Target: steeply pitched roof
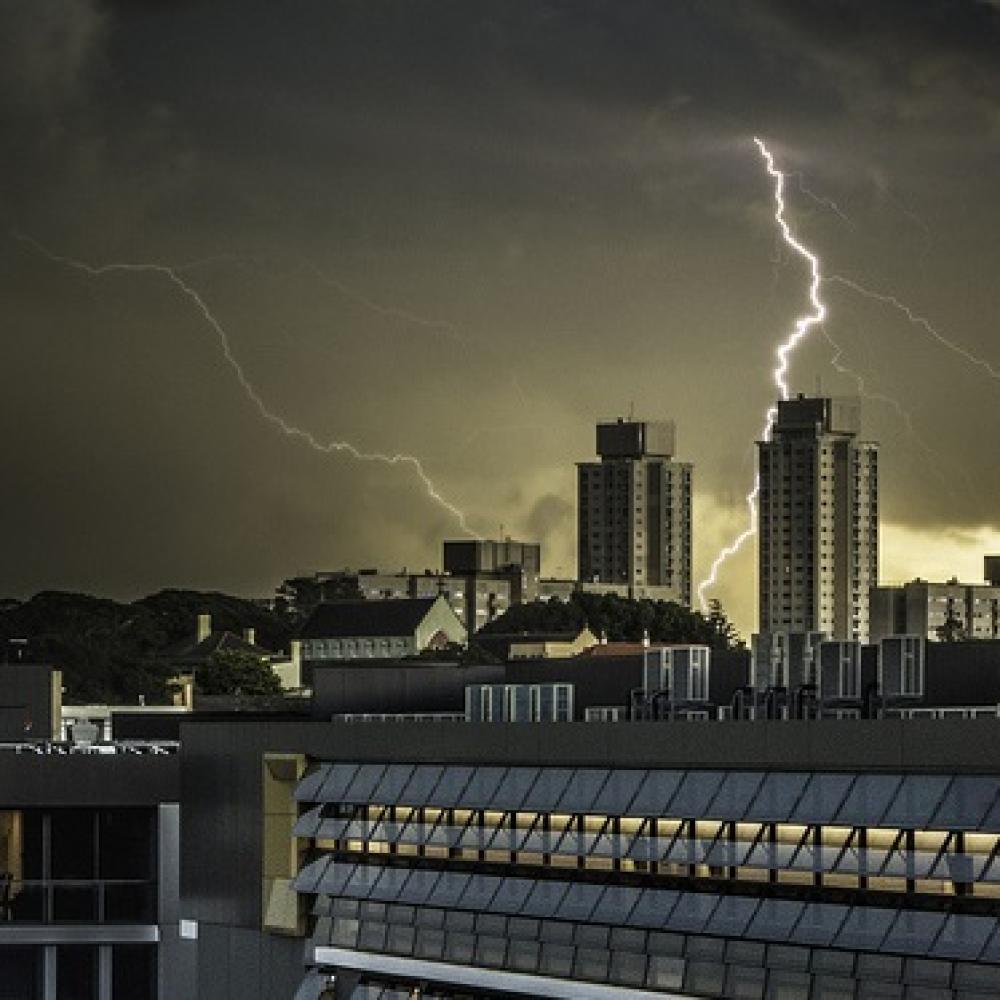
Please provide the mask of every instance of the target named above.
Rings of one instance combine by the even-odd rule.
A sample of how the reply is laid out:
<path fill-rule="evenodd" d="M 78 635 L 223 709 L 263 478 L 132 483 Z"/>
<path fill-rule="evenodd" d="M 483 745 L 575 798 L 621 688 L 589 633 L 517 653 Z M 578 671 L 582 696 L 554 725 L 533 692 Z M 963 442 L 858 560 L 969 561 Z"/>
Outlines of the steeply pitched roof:
<path fill-rule="evenodd" d="M 300 635 L 302 639 L 317 639 L 347 637 L 386 636 L 403 636 L 412 635 L 437 601 L 437 597 L 420 598 L 348 600 L 321 603 L 314 610 L 301 629 Z"/>

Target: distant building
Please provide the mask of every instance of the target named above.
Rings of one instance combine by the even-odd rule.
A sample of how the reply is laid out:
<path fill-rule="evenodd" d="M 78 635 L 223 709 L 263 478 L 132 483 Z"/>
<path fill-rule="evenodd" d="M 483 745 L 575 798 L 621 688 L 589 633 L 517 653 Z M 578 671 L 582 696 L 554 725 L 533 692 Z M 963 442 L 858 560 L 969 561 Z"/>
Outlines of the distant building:
<path fill-rule="evenodd" d="M 236 652 L 254 656 L 269 665 L 286 691 L 301 687 L 301 650 L 298 640 L 292 640 L 288 654 L 272 651 L 257 644 L 255 627 L 246 627 L 239 635 L 232 631 L 213 628 L 211 614 L 198 614 L 194 635 L 173 645 L 160 655 L 178 670 L 179 693 L 175 700 L 179 706 L 191 708 L 196 671 L 208 665 L 215 653 Z"/>
<path fill-rule="evenodd" d="M 954 578 L 941 584 L 917 579 L 899 586 L 873 587 L 871 593 L 871 641 L 895 634 L 915 634 L 924 636 L 929 640 L 1000 639 L 1000 582 L 984 584 L 964 584 Z"/>
<path fill-rule="evenodd" d="M 691 601 L 691 464 L 674 461 L 675 431 L 673 422 L 619 421 L 597 425 L 597 451 L 601 461 L 578 463 L 578 577 L 584 583 L 622 587 L 626 596 L 643 596 L 674 600 L 689 606 Z"/>
<path fill-rule="evenodd" d="M 386 659 L 413 656 L 426 650 L 442 649 L 453 644 L 465 645 L 467 638 L 466 628 L 443 596 L 401 599 L 337 601 L 320 604 L 306 621 L 300 632 L 303 659 L 309 664 L 335 660 Z"/>
<path fill-rule="evenodd" d="M 799 397 L 779 402 L 771 439 L 758 443 L 760 493 L 758 511 L 759 543 L 759 632 L 824 632 L 836 639 L 869 639 L 869 590 L 878 580 L 878 499 L 877 444 L 860 441 L 860 401 Z"/>
<path fill-rule="evenodd" d="M 598 638 L 585 626 L 579 630 L 545 633 L 481 633 L 476 640 L 477 647 L 502 660 L 535 659 L 559 659 L 578 655 L 598 644 Z"/>
<path fill-rule="evenodd" d="M 533 601 L 539 597 L 541 549 L 539 544 L 507 540 L 487 540 L 444 541 L 444 572 L 428 569 L 421 572 L 381 572 L 375 568 L 353 571 L 348 569 L 292 578 L 284 582 L 278 593 L 297 614 L 308 615 L 321 602 L 362 597 L 369 600 L 443 597 L 471 634 L 501 616 L 514 604 Z"/>

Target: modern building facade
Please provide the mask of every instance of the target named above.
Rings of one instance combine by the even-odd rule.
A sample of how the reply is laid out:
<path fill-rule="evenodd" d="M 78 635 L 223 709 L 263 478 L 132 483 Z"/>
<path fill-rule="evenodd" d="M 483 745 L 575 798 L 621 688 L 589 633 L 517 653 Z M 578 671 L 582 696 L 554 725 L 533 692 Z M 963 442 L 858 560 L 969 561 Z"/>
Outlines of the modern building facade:
<path fill-rule="evenodd" d="M 625 587 L 628 594 L 674 600 L 690 606 L 692 553 L 691 520 L 691 464 L 674 460 L 675 432 L 673 421 L 623 421 L 597 424 L 597 451 L 601 461 L 578 463 L 578 579 L 587 583 Z"/>
<path fill-rule="evenodd" d="M 184 727 L 181 913 L 201 997 L 405 997 L 418 987 L 424 997 L 702 997 L 798 1000 L 984 1000 L 995 995 L 1000 962 L 1000 726 L 994 723 L 911 720 L 734 724 L 277 723 L 264 726 L 237 721 Z"/>
<path fill-rule="evenodd" d="M 869 594 L 878 577 L 878 445 L 860 440 L 860 402 L 855 399 L 809 398 L 801 396 L 777 403 L 777 418 L 769 440 L 758 442 L 760 495 L 758 508 L 759 568 L 759 632 L 825 633 L 833 638 L 867 641 L 869 634 Z"/>
<path fill-rule="evenodd" d="M 0 996 L 7 1000 L 153 1000 L 195 995 L 193 982 L 184 978 L 179 960 L 179 772 L 176 748 L 105 748 L 101 754 L 77 753 L 69 746 L 0 744 Z"/>
<path fill-rule="evenodd" d="M 884 636 L 905 633 L 921 635 L 932 641 L 1000 639 L 1000 581 L 994 584 L 963 584 L 954 578 L 941 584 L 917 579 L 898 586 L 882 586 L 871 588 L 871 638 L 876 640 Z"/>

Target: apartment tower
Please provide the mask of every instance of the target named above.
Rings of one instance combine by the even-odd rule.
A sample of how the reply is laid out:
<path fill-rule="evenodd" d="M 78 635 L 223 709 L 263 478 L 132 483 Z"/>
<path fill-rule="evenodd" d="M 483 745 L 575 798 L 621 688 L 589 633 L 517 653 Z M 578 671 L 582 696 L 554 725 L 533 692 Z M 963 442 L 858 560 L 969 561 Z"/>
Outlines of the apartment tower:
<path fill-rule="evenodd" d="M 869 641 L 869 591 L 878 581 L 878 509 L 877 444 L 860 441 L 860 401 L 856 399 L 807 398 L 801 396 L 780 402 L 770 441 L 758 442 L 760 489 L 758 516 L 759 540 L 759 628 L 761 632 L 819 632 L 836 639 Z"/>
<path fill-rule="evenodd" d="M 691 464 L 673 460 L 676 430 L 672 421 L 618 421 L 597 424 L 597 451 L 601 461 L 578 463 L 578 555 L 579 579 L 584 582 L 613 585 L 632 596 L 668 599 L 691 605 Z"/>

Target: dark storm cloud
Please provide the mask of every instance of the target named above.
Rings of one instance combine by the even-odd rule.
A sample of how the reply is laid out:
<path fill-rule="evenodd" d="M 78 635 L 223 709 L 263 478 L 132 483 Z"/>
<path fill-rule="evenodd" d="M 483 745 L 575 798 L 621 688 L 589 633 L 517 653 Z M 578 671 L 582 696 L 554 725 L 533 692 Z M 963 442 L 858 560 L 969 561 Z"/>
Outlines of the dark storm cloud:
<path fill-rule="evenodd" d="M 478 529 L 539 534 L 561 565 L 573 557 L 573 461 L 590 457 L 593 420 L 627 410 L 678 419 L 681 456 L 697 462 L 699 560 L 738 519 L 760 417 L 772 394 L 767 372 L 771 347 L 805 300 L 800 270 L 775 268 L 771 192 L 749 137 L 759 131 L 812 188 L 844 205 L 851 227 L 791 188 L 796 222 L 832 268 L 898 292 L 972 349 L 994 360 L 996 164 L 1000 146 L 1000 13 L 994 4 L 929 0 L 663 3 L 659 0 L 311 2 L 8 1 L 0 5 L 0 220 L 65 253 L 93 260 L 203 261 L 185 273 L 228 329 L 237 356 L 268 405 L 323 439 L 348 437 L 366 448 L 419 453 L 443 493 L 470 512 Z M 18 433 L 5 439 L 11 553 L 2 583 L 7 590 L 75 583 L 118 593 L 187 581 L 264 591 L 286 572 L 341 563 L 437 565 L 436 539 L 457 529 L 411 476 L 313 453 L 264 424 L 233 380 L 211 331 L 170 284 L 151 276 L 87 279 L 7 241 L 0 248 L 6 383 L 0 414 Z M 995 387 L 885 309 L 830 288 L 831 330 L 870 391 L 905 401 L 922 444 L 914 444 L 892 406 L 866 403 L 867 432 L 886 441 L 884 516 L 918 531 L 938 524 L 989 525 L 1000 473 L 982 466 L 967 427 L 994 426 Z M 828 345 L 817 338 L 795 357 L 797 387 L 857 388 L 830 368 Z"/>

